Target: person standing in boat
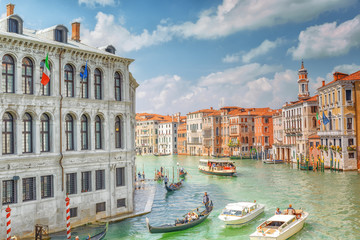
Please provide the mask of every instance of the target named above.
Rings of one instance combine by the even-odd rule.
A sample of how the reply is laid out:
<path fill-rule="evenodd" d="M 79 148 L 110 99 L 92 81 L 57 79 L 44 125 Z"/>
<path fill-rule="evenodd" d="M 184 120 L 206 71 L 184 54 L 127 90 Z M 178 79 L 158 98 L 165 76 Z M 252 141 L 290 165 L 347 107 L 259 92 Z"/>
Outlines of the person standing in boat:
<path fill-rule="evenodd" d="M 168 182 L 168 177 L 166 176 L 165 175 L 164 182 L 166 186 Z"/>
<path fill-rule="evenodd" d="M 293 206 L 290 204 L 289 203 L 289 208 L 287 210 L 287 214 L 290 215 L 295 215 L 295 209 L 291 207 Z"/>
<path fill-rule="evenodd" d="M 207 196 L 207 192 L 205 192 L 203 198 L 203 204 L 204 204 L 207 211 L 208 211 L 209 202 L 210 200 L 208 194 Z"/>

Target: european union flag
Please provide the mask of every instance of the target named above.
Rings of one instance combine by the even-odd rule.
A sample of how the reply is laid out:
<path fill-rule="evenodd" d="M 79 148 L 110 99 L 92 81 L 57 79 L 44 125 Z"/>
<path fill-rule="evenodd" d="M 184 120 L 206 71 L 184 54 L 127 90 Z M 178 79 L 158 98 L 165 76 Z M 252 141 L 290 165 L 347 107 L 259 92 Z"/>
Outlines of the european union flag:
<path fill-rule="evenodd" d="M 324 113 L 323 111 L 323 124 L 325 125 L 329 123 L 329 120 Z"/>
<path fill-rule="evenodd" d="M 87 62 L 86 60 L 86 65 L 83 73 L 80 72 L 80 76 L 82 79 L 87 78 L 88 74 L 87 67 Z"/>

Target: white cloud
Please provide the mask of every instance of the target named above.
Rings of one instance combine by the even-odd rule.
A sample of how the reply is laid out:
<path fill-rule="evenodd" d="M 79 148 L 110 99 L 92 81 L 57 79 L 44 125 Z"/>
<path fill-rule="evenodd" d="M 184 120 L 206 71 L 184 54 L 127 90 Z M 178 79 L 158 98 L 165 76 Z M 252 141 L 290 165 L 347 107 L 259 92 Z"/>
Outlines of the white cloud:
<path fill-rule="evenodd" d="M 241 54 L 235 53 L 237 54 L 227 55 L 222 59 L 223 62 L 228 63 L 232 63 L 239 62 L 240 58 L 239 54 L 240 55 Z"/>
<path fill-rule="evenodd" d="M 84 18 L 83 17 L 79 17 L 74 19 L 71 21 L 71 23 L 78 22 L 80 23 L 84 21 Z"/>
<path fill-rule="evenodd" d="M 308 0 L 304 1 L 282 0 L 260 0 L 256 1 L 250 0 L 223 0 L 223 3 L 215 9 L 208 9 L 200 14 L 199 19 L 195 22 L 186 22 L 177 26 L 173 26 L 172 30 L 186 38 L 191 37 L 202 39 L 216 38 L 228 35 L 241 30 L 251 30 L 283 24 L 290 22 L 300 22 L 312 19 L 321 13 L 327 11 L 341 8 L 353 4 L 356 0 Z"/>
<path fill-rule="evenodd" d="M 299 59 L 320 58 L 332 56 L 338 56 L 347 54 L 351 48 L 360 46 L 360 15 L 357 15 L 356 17 L 341 24 L 337 26 L 337 22 L 327 23 L 320 25 L 308 27 L 305 31 L 302 31 L 299 35 L 299 42 L 297 47 L 292 47 L 287 51 L 292 54 L 293 59 Z"/>
<path fill-rule="evenodd" d="M 212 39 L 227 36 L 236 32 L 244 30 L 251 30 L 283 24 L 290 22 L 300 22 L 309 20 L 314 18 L 323 12 L 340 8 L 345 7 L 355 2 L 355 0 L 308 0 L 304 1 L 282 0 L 225 0 L 216 8 L 207 9 L 199 14 L 198 19 L 194 22 L 184 22 L 177 25 L 171 23 L 170 19 L 165 19 L 161 20 L 154 30 L 144 29 L 142 33 L 138 34 L 131 32 L 123 26 L 124 21 L 123 17 L 119 22 L 114 21 L 114 16 L 99 12 L 96 17 L 97 21 L 95 28 L 86 30 L 82 37 L 83 42 L 97 46 L 101 46 L 105 44 L 113 44 L 119 51 L 132 51 L 170 41 L 174 38 L 181 38 Z M 101 5 L 102 6 L 114 4 L 115 0 L 78 0 L 80 5 L 83 3 L 89 6 Z M 224 61 L 235 61 L 237 56 L 229 57 Z"/>
<path fill-rule="evenodd" d="M 84 4 L 91 7 L 94 7 L 98 5 L 102 6 L 113 5 L 115 4 L 114 0 L 78 0 L 78 3 L 79 5 Z"/>
<path fill-rule="evenodd" d="M 114 45 L 119 52 L 127 52 L 141 49 L 142 47 L 146 47 L 151 45 L 160 44 L 158 43 L 169 41 L 171 38 L 167 33 L 166 27 L 158 26 L 157 30 L 150 33 L 145 29 L 142 33 L 138 35 L 130 33 L 126 28 L 119 24 L 115 22 L 114 16 L 110 14 L 108 15 L 104 13 L 100 12 L 96 15 L 97 21 L 94 30 L 90 30 L 85 28 L 83 29 L 81 38 L 84 43 L 87 44 L 98 47 L 110 44 Z"/>
<path fill-rule="evenodd" d="M 261 65 L 258 63 L 251 63 L 253 64 L 248 64 L 232 68 L 227 69 L 221 72 L 212 73 L 207 76 L 201 78 L 199 84 L 201 86 L 217 85 L 221 84 L 232 85 L 237 85 L 245 83 L 250 81 L 260 76 L 280 70 L 282 68 L 279 66 Z"/>
<path fill-rule="evenodd" d="M 341 65 L 335 66 L 332 72 L 332 73 L 336 72 L 340 72 L 344 73 L 349 74 L 356 72 L 360 70 L 360 65 L 352 64 L 343 64 L 345 65 Z"/>
<path fill-rule="evenodd" d="M 220 82 L 214 84 L 204 85 L 203 79 L 209 79 L 209 75 L 201 78 L 195 83 L 187 81 L 176 75 L 172 76 L 161 76 L 144 81 L 137 90 L 137 112 L 154 112 L 158 113 L 169 114 L 180 111 L 183 114 L 203 108 L 233 105 L 247 107 L 265 107 L 269 106 L 275 108 L 281 107 L 286 101 L 297 100 L 297 71 L 286 70 L 278 72 L 272 72 L 272 77 L 268 78 L 261 74 L 252 74 L 252 76 L 242 79 L 234 84 L 232 80 Z M 240 67 L 229 70 L 226 70 L 222 73 L 233 73 L 237 75 L 244 75 L 249 73 L 246 67 Z M 230 74 L 222 74 L 223 79 L 231 76 Z M 259 68 L 267 68 L 262 65 L 257 64 Z"/>
<path fill-rule="evenodd" d="M 242 56 L 242 60 L 244 63 L 248 63 L 254 58 L 263 55 L 267 53 L 271 50 L 277 47 L 282 41 L 281 39 L 277 39 L 274 41 L 270 41 L 266 39 L 257 47 L 252 49 L 247 53 Z"/>

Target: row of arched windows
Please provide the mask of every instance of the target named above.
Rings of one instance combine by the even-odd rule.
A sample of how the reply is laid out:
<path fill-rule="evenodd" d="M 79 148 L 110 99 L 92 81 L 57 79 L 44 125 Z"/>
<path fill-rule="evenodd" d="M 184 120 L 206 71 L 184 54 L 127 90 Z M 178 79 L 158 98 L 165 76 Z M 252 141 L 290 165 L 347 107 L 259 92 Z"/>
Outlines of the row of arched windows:
<path fill-rule="evenodd" d="M 86 115 L 82 115 L 80 119 L 81 122 L 80 127 L 80 140 L 81 143 L 80 150 L 89 150 L 90 134 L 92 128 L 94 131 L 94 136 L 95 149 L 103 149 L 103 119 L 98 114 L 95 118 L 93 129 L 89 123 L 89 119 Z M 2 140 L 2 154 L 15 154 L 15 139 L 16 134 L 15 127 L 15 119 L 11 113 L 7 112 L 3 115 Z M 28 113 L 25 113 L 22 119 L 22 153 L 30 153 L 34 152 L 34 133 L 33 129 L 34 123 L 32 116 Z M 50 141 L 51 137 L 50 118 L 48 114 L 45 113 L 41 115 L 40 122 L 39 136 L 40 138 L 40 152 L 49 152 L 52 150 Z M 65 118 L 65 142 L 67 151 L 75 150 L 75 142 L 76 138 L 75 129 L 75 121 L 72 115 L 67 114 Z M 123 121 L 121 117 L 117 116 L 114 123 L 115 141 L 115 148 L 123 148 Z"/>
<path fill-rule="evenodd" d="M 3 90 L 4 93 L 15 93 L 15 62 L 13 57 L 9 55 L 4 55 L 2 59 L 2 68 Z M 30 58 L 26 57 L 22 60 L 22 88 L 24 94 L 34 94 L 34 63 Z M 75 97 L 75 70 L 73 66 L 69 64 L 66 64 L 64 70 L 65 96 L 68 97 Z M 93 75 L 94 79 L 94 99 L 103 99 L 103 94 L 102 90 L 103 82 L 103 75 L 100 69 L 96 68 Z M 114 97 L 116 101 L 123 101 L 122 91 L 123 80 L 122 76 L 119 72 L 115 72 L 114 77 Z M 80 79 L 80 98 L 89 98 L 89 83 L 91 76 L 90 70 L 88 67 L 86 77 Z M 47 85 L 41 85 L 41 95 L 49 96 L 51 95 L 49 82 Z M 40 77 L 39 82 L 40 82 L 45 63 L 44 59 L 40 64 Z M 80 68 L 80 72 L 84 73 L 86 67 L 84 66 Z M 52 71 L 52 67 L 49 62 L 50 73 Z M 51 82 L 51 75 L 50 80 Z"/>

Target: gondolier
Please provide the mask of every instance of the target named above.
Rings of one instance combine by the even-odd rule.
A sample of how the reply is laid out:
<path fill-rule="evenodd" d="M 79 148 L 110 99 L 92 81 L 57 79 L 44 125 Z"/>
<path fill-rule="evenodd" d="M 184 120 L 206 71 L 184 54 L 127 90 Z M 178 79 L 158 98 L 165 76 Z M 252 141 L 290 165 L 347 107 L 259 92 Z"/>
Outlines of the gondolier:
<path fill-rule="evenodd" d="M 210 202 L 209 197 L 207 194 L 207 192 L 205 192 L 203 198 L 203 204 L 204 204 L 207 211 L 208 211 L 209 207 L 208 209 L 209 204 L 209 200 Z"/>

